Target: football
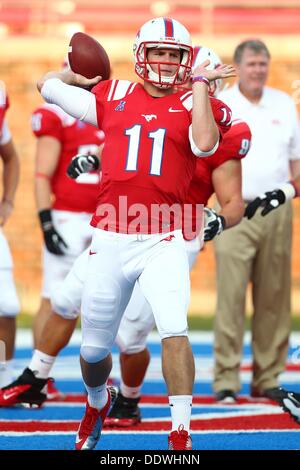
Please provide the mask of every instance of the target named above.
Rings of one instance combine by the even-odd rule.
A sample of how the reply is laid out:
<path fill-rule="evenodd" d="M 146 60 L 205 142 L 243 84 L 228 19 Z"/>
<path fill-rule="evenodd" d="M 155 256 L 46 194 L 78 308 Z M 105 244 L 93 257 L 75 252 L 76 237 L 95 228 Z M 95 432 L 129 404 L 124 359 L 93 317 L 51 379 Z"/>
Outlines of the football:
<path fill-rule="evenodd" d="M 110 76 L 110 63 L 109 58 L 105 50 L 97 40 L 85 33 L 77 32 L 72 37 L 69 45 L 68 56 L 70 66 L 72 71 L 90 79 L 96 76 L 102 76 L 102 80 L 107 80 Z"/>

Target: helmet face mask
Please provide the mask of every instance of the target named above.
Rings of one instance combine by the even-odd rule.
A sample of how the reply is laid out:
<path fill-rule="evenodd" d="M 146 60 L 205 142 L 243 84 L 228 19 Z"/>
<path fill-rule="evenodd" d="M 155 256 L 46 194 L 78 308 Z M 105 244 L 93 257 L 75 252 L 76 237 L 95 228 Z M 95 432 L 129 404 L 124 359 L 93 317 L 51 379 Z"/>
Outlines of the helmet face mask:
<path fill-rule="evenodd" d="M 175 20 L 160 17 L 149 21 L 143 25 L 137 35 L 134 45 L 135 70 L 138 76 L 144 80 L 160 88 L 167 88 L 185 83 L 189 78 L 191 74 L 192 61 L 193 53 L 190 36 L 185 27 Z M 148 60 L 148 52 L 152 49 L 175 49 L 180 51 L 180 62 L 168 62 L 163 59 Z M 163 65 L 172 66 L 175 70 L 174 75 L 164 75 L 161 69 Z M 157 71 L 153 71 L 154 67 Z"/>

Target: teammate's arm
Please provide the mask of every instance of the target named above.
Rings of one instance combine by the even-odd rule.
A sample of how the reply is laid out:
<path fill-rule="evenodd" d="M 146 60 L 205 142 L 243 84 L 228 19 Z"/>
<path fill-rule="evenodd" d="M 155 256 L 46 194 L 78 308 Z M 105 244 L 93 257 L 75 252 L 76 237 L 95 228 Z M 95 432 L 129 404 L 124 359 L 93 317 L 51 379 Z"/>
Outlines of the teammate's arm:
<path fill-rule="evenodd" d="M 5 224 L 13 209 L 14 203 L 15 194 L 17 187 L 19 179 L 19 158 L 17 153 L 12 139 L 9 133 L 8 136 L 9 141 L 1 140 L 5 143 L 0 143 L 0 155 L 3 161 L 3 191 L 1 200 L 0 205 L 0 226 L 3 226 Z"/>
<path fill-rule="evenodd" d="M 240 222 L 243 216 L 244 210 L 244 204 L 241 192 L 241 164 L 240 160 L 229 160 L 213 170 L 212 176 L 212 180 L 215 192 L 221 208 L 218 214 L 212 209 L 208 208 L 204 208 L 205 214 L 204 241 L 211 241 L 215 236 L 220 234 L 224 230 L 233 226 Z"/>
<path fill-rule="evenodd" d="M 212 174 L 212 181 L 216 196 L 221 207 L 219 214 L 225 218 L 226 228 L 232 227 L 240 222 L 244 214 L 244 203 L 241 192 L 242 186 L 242 179 L 241 160 L 233 159 L 225 162 L 214 170 Z"/>
<path fill-rule="evenodd" d="M 36 157 L 35 190 L 35 199 L 42 230 L 46 247 L 52 253 L 58 255 L 64 254 L 64 250 L 67 246 L 66 244 L 54 227 L 52 220 L 51 210 L 52 202 L 51 193 L 52 195 L 51 184 L 51 179 L 53 176 L 57 167 L 61 150 L 61 144 L 58 139 L 47 135 L 37 138 Z"/>
<path fill-rule="evenodd" d="M 296 191 L 296 195 L 294 195 L 300 197 L 300 174 L 294 178 L 292 182 L 295 190 Z"/>

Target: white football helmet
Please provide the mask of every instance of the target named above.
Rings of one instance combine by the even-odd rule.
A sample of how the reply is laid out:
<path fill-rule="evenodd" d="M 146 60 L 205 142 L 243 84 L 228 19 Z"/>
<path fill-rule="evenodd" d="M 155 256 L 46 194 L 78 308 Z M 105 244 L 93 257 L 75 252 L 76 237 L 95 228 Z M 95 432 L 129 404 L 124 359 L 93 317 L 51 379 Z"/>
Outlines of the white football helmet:
<path fill-rule="evenodd" d="M 176 85 L 180 85 L 186 82 L 189 78 L 191 74 L 193 52 L 190 35 L 186 28 L 178 21 L 170 18 L 160 17 L 146 22 L 141 28 L 137 34 L 133 47 L 135 66 L 135 70 L 138 76 L 160 88 L 167 88 Z M 181 60 L 177 67 L 176 73 L 171 76 L 165 76 L 161 74 L 160 70 L 161 64 L 170 64 L 174 66 L 174 63 L 166 62 L 148 62 L 147 55 L 148 50 L 154 48 L 173 48 L 181 51 Z M 150 66 L 154 64 L 158 64 L 158 73 L 154 72 Z"/>
<path fill-rule="evenodd" d="M 194 46 L 193 63 L 192 67 L 193 71 L 199 65 L 209 59 L 210 63 L 207 67 L 208 70 L 213 70 L 223 64 L 219 56 L 211 49 L 207 47 L 203 46 Z M 218 79 L 210 83 L 210 93 L 216 96 L 221 91 L 222 83 L 222 79 Z"/>

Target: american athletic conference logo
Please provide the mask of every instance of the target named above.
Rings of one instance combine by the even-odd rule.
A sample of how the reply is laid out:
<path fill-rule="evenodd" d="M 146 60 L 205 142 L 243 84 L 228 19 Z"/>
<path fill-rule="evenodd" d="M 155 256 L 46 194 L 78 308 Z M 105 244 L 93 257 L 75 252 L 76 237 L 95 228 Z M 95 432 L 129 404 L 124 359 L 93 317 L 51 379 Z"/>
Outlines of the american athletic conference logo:
<path fill-rule="evenodd" d="M 126 102 L 127 101 L 120 101 L 120 103 L 116 106 L 115 111 L 124 111 L 125 106 Z"/>

